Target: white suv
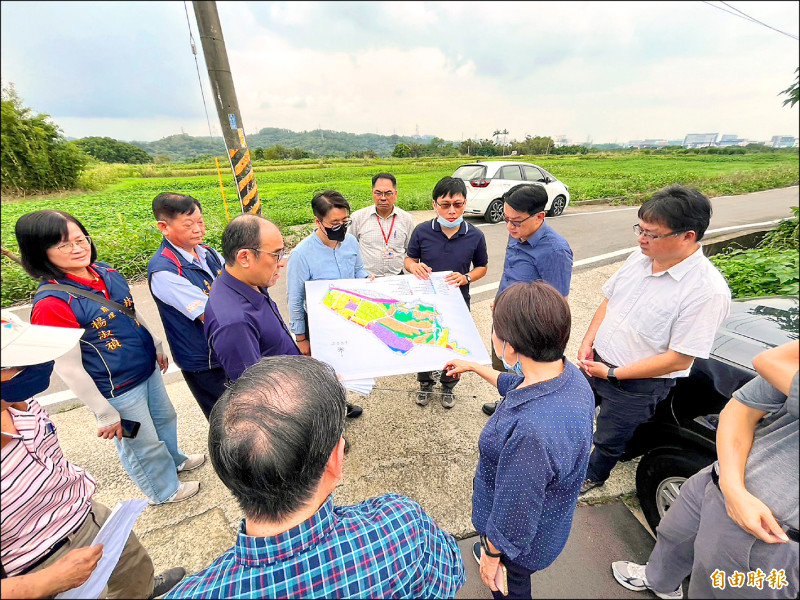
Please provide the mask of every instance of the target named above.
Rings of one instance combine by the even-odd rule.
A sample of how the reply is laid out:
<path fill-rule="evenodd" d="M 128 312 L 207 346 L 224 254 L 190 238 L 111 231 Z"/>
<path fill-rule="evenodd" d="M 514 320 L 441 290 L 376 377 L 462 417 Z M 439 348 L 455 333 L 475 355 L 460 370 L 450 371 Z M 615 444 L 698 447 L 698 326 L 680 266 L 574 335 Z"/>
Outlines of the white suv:
<path fill-rule="evenodd" d="M 489 161 L 472 163 L 460 166 L 452 176 L 464 180 L 467 190 L 467 204 L 464 215 L 483 215 L 485 220 L 490 223 L 499 223 L 504 217 L 502 196 L 508 190 L 518 184 L 525 183 L 542 185 L 548 193 L 548 201 L 545 210 L 548 217 L 561 215 L 569 203 L 570 197 L 568 187 L 542 168 L 530 163 L 506 161 Z"/>

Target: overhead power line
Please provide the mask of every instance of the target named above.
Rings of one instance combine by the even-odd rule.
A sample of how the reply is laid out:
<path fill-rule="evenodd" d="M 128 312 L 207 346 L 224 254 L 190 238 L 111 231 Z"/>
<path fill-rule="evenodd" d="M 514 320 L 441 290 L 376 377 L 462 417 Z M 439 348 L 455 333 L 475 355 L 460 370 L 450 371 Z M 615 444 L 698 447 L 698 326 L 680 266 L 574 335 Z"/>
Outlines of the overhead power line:
<path fill-rule="evenodd" d="M 184 1 L 184 5 L 189 33 L 189 37 L 191 49 L 194 56 L 203 105 L 205 112 L 210 136 L 213 141 L 214 137 L 210 123 L 210 121 L 203 89 L 202 81 L 200 73 L 196 46 L 193 36 L 189 17 L 187 4 L 185 0 Z"/>
<path fill-rule="evenodd" d="M 718 5 L 706 0 L 703 0 L 704 3 L 732 15 L 766 27 L 772 30 L 787 36 L 795 40 L 799 40 L 798 36 L 775 28 L 745 13 L 739 9 L 729 4 L 723 0 L 720 3 L 728 7 L 733 10 L 729 10 Z"/>

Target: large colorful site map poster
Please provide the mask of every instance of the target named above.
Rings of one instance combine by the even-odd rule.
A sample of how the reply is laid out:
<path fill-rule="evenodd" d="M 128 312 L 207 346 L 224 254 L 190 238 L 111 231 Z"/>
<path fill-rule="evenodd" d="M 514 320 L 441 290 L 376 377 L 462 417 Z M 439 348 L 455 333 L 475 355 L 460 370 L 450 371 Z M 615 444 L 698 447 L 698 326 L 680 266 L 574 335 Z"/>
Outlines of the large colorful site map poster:
<path fill-rule="evenodd" d="M 444 278 L 447 272 L 431 273 L 431 280 L 421 281 L 411 275 L 377 278 L 373 281 L 358 279 L 306 282 L 306 293 L 312 356 L 331 364 L 343 379 L 360 379 L 441 369 L 450 358 L 461 358 L 489 365 L 490 359 L 459 289 L 446 285 Z"/>

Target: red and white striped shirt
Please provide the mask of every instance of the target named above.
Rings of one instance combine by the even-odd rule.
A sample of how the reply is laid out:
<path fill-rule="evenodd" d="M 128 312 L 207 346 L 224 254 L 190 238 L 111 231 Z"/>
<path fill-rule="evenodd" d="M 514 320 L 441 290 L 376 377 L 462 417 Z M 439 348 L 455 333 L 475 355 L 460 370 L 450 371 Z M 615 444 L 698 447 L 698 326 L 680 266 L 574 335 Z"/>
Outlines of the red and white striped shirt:
<path fill-rule="evenodd" d="M 3 566 L 8 576 L 14 576 L 46 554 L 52 546 L 81 525 L 87 516 L 91 506 L 91 499 L 96 487 L 94 480 L 85 470 L 70 463 L 66 460 L 59 445 L 55 428 L 48 415 L 33 398 L 28 403 L 29 411 L 21 411 L 12 407 L 7 410 L 19 435 L 14 435 L 3 432 L 3 436 L 11 439 L 2 449 L 0 465 L 1 478 L 0 503 L 0 554 Z"/>

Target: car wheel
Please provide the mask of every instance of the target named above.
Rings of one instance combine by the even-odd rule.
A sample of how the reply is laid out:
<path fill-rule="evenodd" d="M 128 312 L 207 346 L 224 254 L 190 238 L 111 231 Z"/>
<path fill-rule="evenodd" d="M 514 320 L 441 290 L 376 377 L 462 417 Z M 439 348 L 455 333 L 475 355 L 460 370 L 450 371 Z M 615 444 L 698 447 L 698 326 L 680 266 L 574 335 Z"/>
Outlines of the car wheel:
<path fill-rule="evenodd" d="M 641 459 L 636 472 L 636 489 L 643 513 L 651 529 L 654 533 L 662 517 L 678 497 L 680 488 L 687 479 L 714 461 L 714 457 L 706 454 L 691 453 L 691 451 L 674 449 L 662 449 L 649 452 Z"/>
<path fill-rule="evenodd" d="M 493 224 L 502 221 L 504 217 L 503 204 L 502 198 L 497 198 L 490 203 L 484 214 L 484 219 L 489 223 Z"/>
<path fill-rule="evenodd" d="M 558 195 L 553 201 L 551 207 L 546 216 L 551 217 L 558 216 L 562 214 L 566 206 L 566 197 L 562 195 Z"/>

